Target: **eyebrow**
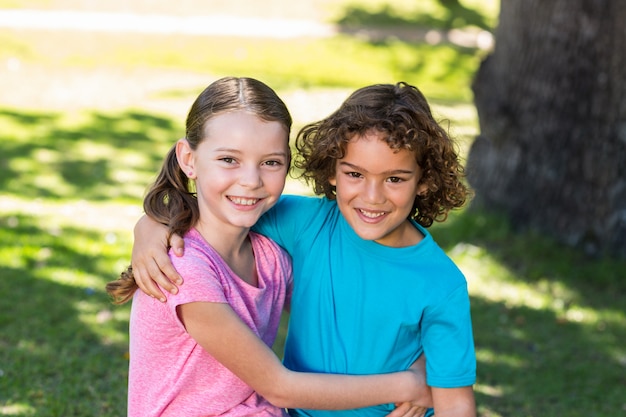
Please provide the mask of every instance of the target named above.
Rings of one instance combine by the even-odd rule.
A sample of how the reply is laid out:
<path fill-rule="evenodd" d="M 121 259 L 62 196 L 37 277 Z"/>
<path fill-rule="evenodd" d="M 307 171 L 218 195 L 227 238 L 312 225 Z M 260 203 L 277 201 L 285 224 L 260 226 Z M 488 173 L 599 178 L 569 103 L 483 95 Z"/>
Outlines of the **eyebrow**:
<path fill-rule="evenodd" d="M 415 172 L 412 170 L 406 170 L 397 169 L 393 170 L 383 171 L 383 172 L 379 174 L 389 175 L 408 174 L 412 174 Z M 348 162 L 343 161 L 338 163 L 342 166 L 345 166 L 356 171 L 359 171 L 368 172 L 367 170 L 363 168 Z"/>
<path fill-rule="evenodd" d="M 216 148 L 212 150 L 214 151 L 212 152 L 223 152 L 227 153 L 240 154 L 245 152 L 245 150 L 238 149 L 232 148 Z M 289 153 L 280 151 L 281 152 L 274 152 L 263 155 L 265 156 L 283 156 L 285 157 L 289 155 L 287 154 Z"/>

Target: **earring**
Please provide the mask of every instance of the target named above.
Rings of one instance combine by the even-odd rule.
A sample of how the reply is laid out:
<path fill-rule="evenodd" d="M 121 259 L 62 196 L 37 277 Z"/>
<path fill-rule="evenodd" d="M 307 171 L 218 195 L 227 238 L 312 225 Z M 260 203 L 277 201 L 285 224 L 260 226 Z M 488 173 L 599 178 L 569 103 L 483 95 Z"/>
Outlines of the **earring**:
<path fill-rule="evenodd" d="M 194 174 L 193 171 L 189 171 L 187 174 L 187 175 L 191 180 Z"/>

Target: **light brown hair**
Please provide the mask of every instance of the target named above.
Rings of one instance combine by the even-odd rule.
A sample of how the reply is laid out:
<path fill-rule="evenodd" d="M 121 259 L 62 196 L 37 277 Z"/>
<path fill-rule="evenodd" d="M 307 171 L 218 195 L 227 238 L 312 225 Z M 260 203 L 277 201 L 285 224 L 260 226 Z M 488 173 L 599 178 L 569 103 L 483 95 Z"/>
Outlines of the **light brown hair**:
<path fill-rule="evenodd" d="M 253 114 L 265 121 L 278 122 L 285 127 L 287 141 L 292 123 L 290 114 L 285 104 L 272 88 L 255 79 L 242 77 L 224 77 L 210 84 L 197 98 L 191 107 L 186 120 L 186 133 L 185 138 L 194 151 L 204 139 L 204 125 L 212 118 L 227 112 L 244 110 Z M 159 174 L 144 199 L 143 206 L 146 215 L 169 227 L 169 237 L 174 233 L 183 236 L 199 219 L 199 207 L 193 183 L 179 165 L 176 156 L 176 149 L 174 145 L 166 156 Z M 134 278 L 130 265 L 118 279 L 107 284 L 106 289 L 116 304 L 122 304 L 130 300 L 138 287 Z"/>

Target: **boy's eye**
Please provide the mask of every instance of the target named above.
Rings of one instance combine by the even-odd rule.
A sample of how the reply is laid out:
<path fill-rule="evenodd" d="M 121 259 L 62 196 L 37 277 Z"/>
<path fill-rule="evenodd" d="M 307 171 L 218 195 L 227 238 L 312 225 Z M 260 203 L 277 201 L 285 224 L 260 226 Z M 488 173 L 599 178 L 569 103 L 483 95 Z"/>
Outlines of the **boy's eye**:
<path fill-rule="evenodd" d="M 362 175 L 358 172 L 348 172 L 346 173 L 349 177 L 356 178 L 360 178 L 361 176 Z"/>
<path fill-rule="evenodd" d="M 394 183 L 398 183 L 404 181 L 401 178 L 397 177 L 389 177 L 388 180 L 389 182 Z"/>

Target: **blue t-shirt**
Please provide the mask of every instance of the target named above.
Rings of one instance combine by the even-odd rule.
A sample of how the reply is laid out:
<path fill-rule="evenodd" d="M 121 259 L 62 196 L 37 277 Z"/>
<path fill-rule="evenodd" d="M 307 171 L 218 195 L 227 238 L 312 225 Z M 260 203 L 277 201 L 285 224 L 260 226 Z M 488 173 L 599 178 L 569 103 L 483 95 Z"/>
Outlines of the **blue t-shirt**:
<path fill-rule="evenodd" d="M 335 201 L 317 197 L 283 196 L 273 209 L 261 218 L 254 229 L 271 238 L 286 249 L 293 257 L 294 279 L 289 329 L 285 347 L 284 363 L 290 370 L 346 374 L 375 374 L 406 370 L 424 351 L 427 365 L 427 383 L 432 386 L 446 388 L 469 386 L 475 383 L 476 366 L 467 285 L 464 276 L 423 227 L 413 223 L 426 237 L 415 246 L 399 248 L 388 247 L 359 238 L 341 214 Z M 327 416 L 384 416 L 395 407 L 391 404 L 355 410 L 335 411 L 290 410 L 292 415 Z"/>

